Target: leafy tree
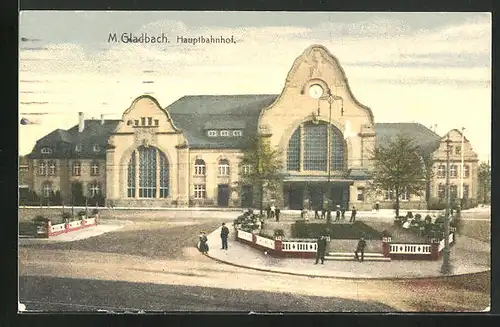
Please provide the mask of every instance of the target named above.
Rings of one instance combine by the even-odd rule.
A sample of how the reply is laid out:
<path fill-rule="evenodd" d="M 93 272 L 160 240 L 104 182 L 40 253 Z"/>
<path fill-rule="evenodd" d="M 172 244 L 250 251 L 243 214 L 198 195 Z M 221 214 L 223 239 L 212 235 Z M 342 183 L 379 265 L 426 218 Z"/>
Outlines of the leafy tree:
<path fill-rule="evenodd" d="M 370 187 L 378 193 L 382 191 L 391 190 L 395 196 L 395 204 L 396 216 L 399 216 L 400 202 L 401 195 L 405 190 L 409 194 L 414 194 L 421 195 L 426 186 L 426 179 L 430 173 L 425 173 L 430 169 L 425 169 L 425 163 L 426 159 L 423 158 L 420 148 L 414 144 L 413 139 L 401 134 L 389 141 L 387 145 L 382 147 L 376 147 L 372 154 L 372 159 L 374 167 L 373 172 L 373 178 Z"/>
<path fill-rule="evenodd" d="M 243 185 L 253 185 L 255 192 L 259 199 L 260 214 L 263 215 L 263 210 L 264 194 L 268 190 L 271 194 L 275 194 L 278 189 L 281 185 L 283 176 L 281 172 L 283 167 L 282 151 L 277 148 L 273 148 L 270 144 L 269 140 L 263 137 L 256 135 L 250 140 L 241 157 L 239 179 L 237 183 L 237 189 L 241 192 Z"/>
<path fill-rule="evenodd" d="M 489 163 L 485 162 L 480 162 L 478 169 L 478 181 L 479 185 L 478 194 L 478 200 L 484 204 L 490 202 L 489 196 L 491 189 L 491 167 Z"/>

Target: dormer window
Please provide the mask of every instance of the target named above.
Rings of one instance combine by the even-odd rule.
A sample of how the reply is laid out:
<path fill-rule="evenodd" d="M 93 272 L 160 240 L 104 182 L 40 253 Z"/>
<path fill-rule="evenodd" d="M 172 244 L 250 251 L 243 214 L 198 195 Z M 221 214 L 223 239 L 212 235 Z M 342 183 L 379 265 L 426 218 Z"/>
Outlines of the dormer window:
<path fill-rule="evenodd" d="M 77 144 L 75 147 L 75 151 L 77 152 L 81 152 L 81 148 L 82 150 L 81 145 L 82 144 Z"/>
<path fill-rule="evenodd" d="M 127 123 L 128 126 L 130 126 L 134 124 L 133 120 L 128 120 Z"/>
<path fill-rule="evenodd" d="M 157 126 L 159 126 L 159 120 L 157 119 L 154 120 L 154 125 Z"/>
<path fill-rule="evenodd" d="M 229 136 L 229 131 L 225 130 L 222 130 L 220 133 L 221 136 L 225 137 Z"/>
<path fill-rule="evenodd" d="M 208 133 L 208 135 L 209 137 L 213 137 L 217 136 L 217 131 L 213 130 L 209 130 Z"/>
<path fill-rule="evenodd" d="M 42 154 L 50 154 L 52 153 L 52 149 L 50 148 L 42 148 L 41 151 Z"/>
<path fill-rule="evenodd" d="M 100 150 L 100 146 L 98 144 L 94 144 L 93 149 L 94 152 L 99 152 Z"/>
<path fill-rule="evenodd" d="M 153 125 L 153 121 L 152 117 L 148 117 L 148 125 L 151 126 Z"/>
<path fill-rule="evenodd" d="M 134 125 L 137 126 L 139 125 L 139 120 L 134 120 Z"/>
<path fill-rule="evenodd" d="M 146 118 L 145 117 L 141 117 L 141 125 L 144 126 L 146 125 Z"/>
<path fill-rule="evenodd" d="M 233 136 L 238 137 L 242 136 L 242 131 L 240 130 L 234 130 L 233 132 Z"/>

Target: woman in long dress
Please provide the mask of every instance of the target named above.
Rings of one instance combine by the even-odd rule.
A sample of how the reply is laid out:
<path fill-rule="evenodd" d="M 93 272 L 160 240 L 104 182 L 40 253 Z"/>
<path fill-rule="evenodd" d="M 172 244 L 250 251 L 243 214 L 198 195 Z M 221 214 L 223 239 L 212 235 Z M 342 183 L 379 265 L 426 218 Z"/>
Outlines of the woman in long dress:
<path fill-rule="evenodd" d="M 204 254 L 207 254 L 209 249 L 208 244 L 207 245 L 208 240 L 206 236 L 204 231 L 202 231 L 199 237 L 199 251 Z"/>

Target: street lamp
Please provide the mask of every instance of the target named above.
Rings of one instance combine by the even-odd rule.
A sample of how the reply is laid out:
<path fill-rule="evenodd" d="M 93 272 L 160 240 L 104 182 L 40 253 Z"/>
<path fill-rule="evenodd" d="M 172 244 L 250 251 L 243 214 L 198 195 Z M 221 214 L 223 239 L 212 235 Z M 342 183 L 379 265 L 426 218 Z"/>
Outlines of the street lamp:
<path fill-rule="evenodd" d="M 450 143 L 452 142 L 448 134 L 445 141 L 446 145 L 446 208 L 444 222 L 444 241 L 443 260 L 441 269 L 441 273 L 447 275 L 452 273 L 452 266 L 450 262 L 450 247 L 449 243 L 450 229 L 450 185 L 449 176 L 450 156 L 451 148 Z"/>

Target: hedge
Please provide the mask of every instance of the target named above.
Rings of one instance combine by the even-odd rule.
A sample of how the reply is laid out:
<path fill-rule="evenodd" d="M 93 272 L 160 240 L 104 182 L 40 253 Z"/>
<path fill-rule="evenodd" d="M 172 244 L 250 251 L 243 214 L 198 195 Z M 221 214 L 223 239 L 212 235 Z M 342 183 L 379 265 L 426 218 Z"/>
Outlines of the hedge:
<path fill-rule="evenodd" d="M 298 221 L 292 225 L 292 238 L 318 238 L 323 235 L 330 236 L 331 239 L 359 239 L 362 235 L 368 240 L 380 240 L 383 234 L 360 221 L 357 221 L 352 224 L 343 224 L 307 223 Z"/>

